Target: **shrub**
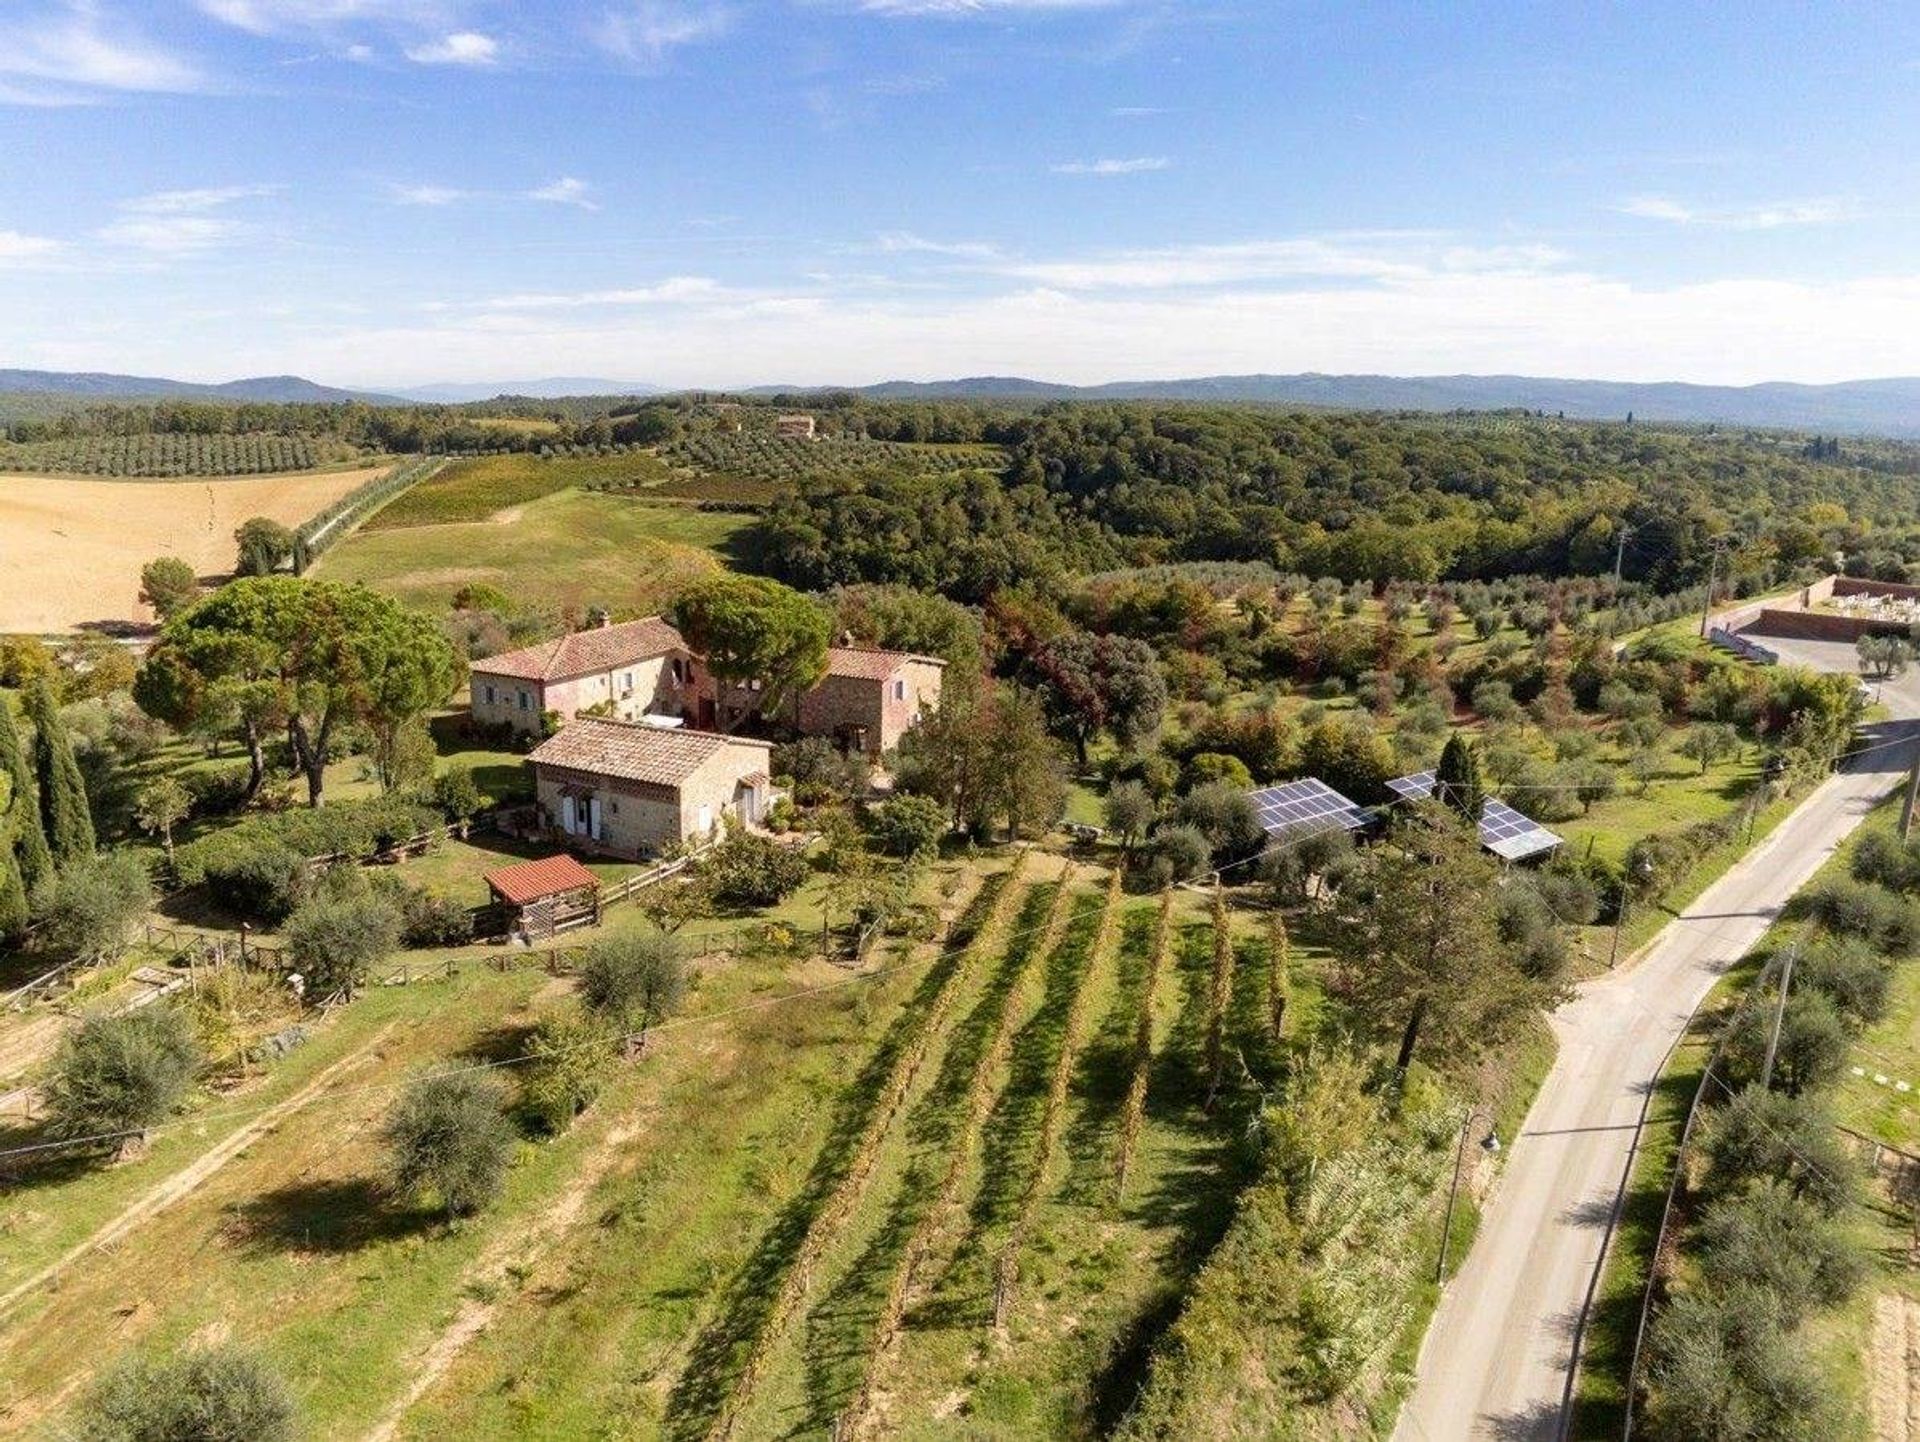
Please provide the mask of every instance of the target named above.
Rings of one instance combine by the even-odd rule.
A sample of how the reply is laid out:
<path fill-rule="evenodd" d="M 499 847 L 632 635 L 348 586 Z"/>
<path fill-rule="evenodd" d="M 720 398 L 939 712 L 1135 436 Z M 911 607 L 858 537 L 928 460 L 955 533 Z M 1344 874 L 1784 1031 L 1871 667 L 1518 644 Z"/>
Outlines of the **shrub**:
<path fill-rule="evenodd" d="M 106 852 L 73 862 L 41 884 L 32 900 L 41 944 L 59 955 L 87 959 L 117 956 L 152 901 L 148 872 L 138 857 L 129 852 Z"/>
<path fill-rule="evenodd" d="M 44 1091 L 51 1133 L 67 1139 L 142 1131 L 164 1119 L 178 1106 L 202 1060 L 189 1019 L 168 1005 L 154 1004 L 129 1013 L 91 1016 L 65 1038 L 50 1067 Z"/>
<path fill-rule="evenodd" d="M 1148 855 L 1147 874 L 1152 885 L 1162 887 L 1175 882 L 1193 879 L 1203 874 L 1211 864 L 1212 846 L 1206 834 L 1190 824 L 1175 823 L 1161 826 L 1152 837 Z"/>
<path fill-rule="evenodd" d="M 1856 1027 L 1872 1024 L 1885 1016 L 1892 974 L 1888 963 L 1866 943 L 1856 938 L 1825 938 L 1808 949 L 1796 965 L 1794 986 L 1824 993 Z"/>
<path fill-rule="evenodd" d="M 688 973 L 681 947 L 673 937 L 661 933 L 606 938 L 591 945 L 580 965 L 581 998 L 588 1008 L 624 1034 L 637 1032 L 643 1045 L 646 1029 L 672 1014 L 683 1000 L 688 984 Z"/>
<path fill-rule="evenodd" d="M 1127 780 L 1114 783 L 1110 788 L 1104 802 L 1104 816 L 1107 828 L 1116 835 L 1129 847 L 1133 846 L 1153 823 L 1158 810 L 1149 791 L 1139 781 Z"/>
<path fill-rule="evenodd" d="M 484 802 L 471 769 L 466 767 L 453 767 L 434 778 L 431 792 L 433 803 L 451 821 L 468 821 L 483 808 Z"/>
<path fill-rule="evenodd" d="M 1836 1004 L 1822 992 L 1804 987 L 1796 980 L 1781 1015 L 1774 1080 L 1793 1096 L 1823 1087 L 1840 1076 L 1851 1047 L 1850 1032 Z M 1739 1081 L 1758 1081 L 1773 1028 L 1775 1007 L 1770 1003 L 1749 1007 L 1740 1014 L 1727 1039 L 1727 1064 L 1730 1074 Z"/>
<path fill-rule="evenodd" d="M 1888 832 L 1871 831 L 1861 837 L 1851 859 L 1850 873 L 1855 880 L 1878 884 L 1894 891 L 1910 891 L 1920 887 L 1920 851 Z"/>
<path fill-rule="evenodd" d="M 1764 1180 L 1745 1195 L 1720 1199 L 1707 1209 L 1698 1227 L 1700 1264 L 1709 1282 L 1721 1289 L 1748 1286 L 1765 1291 L 1779 1303 L 1785 1324 L 1793 1326 L 1814 1309 L 1840 1305 L 1852 1295 L 1863 1279 L 1866 1263 L 1859 1247 L 1783 1182 Z"/>
<path fill-rule="evenodd" d="M 798 849 L 782 846 L 768 837 L 734 828 L 703 862 L 703 872 L 711 884 L 715 899 L 723 904 L 748 907 L 773 906 L 783 901 L 802 885 L 808 873 L 807 859 Z"/>
<path fill-rule="evenodd" d="M 388 898 L 369 891 L 360 895 L 318 896 L 302 903 L 289 920 L 285 933 L 290 959 L 304 979 L 307 995 L 319 998 L 359 987 L 378 963 L 393 951 L 403 923 L 399 910 Z"/>
<path fill-rule="evenodd" d="M 1778 1307 L 1766 1293 L 1749 1288 L 1700 1288 L 1679 1295 L 1656 1318 L 1649 1333 L 1649 1398 L 1644 1417 L 1647 1434 L 1660 1442 L 1696 1442 L 1709 1438 L 1741 1438 L 1779 1442 L 1819 1442 L 1840 1434 L 1833 1411 L 1831 1387 L 1781 1324 Z"/>
<path fill-rule="evenodd" d="M 1195 755 L 1187 763 L 1183 779 L 1188 787 L 1195 788 L 1212 783 L 1223 783 L 1243 792 L 1249 790 L 1253 784 L 1253 778 L 1248 767 L 1239 757 L 1219 752 L 1203 752 Z"/>
<path fill-rule="evenodd" d="M 305 858 L 282 842 L 266 841 L 254 847 L 237 846 L 199 859 L 198 872 L 211 898 L 227 910 L 257 922 L 277 925 L 296 909 L 312 889 L 313 873 Z"/>
<path fill-rule="evenodd" d="M 1833 878 L 1807 891 L 1801 906 L 1807 914 L 1832 933 L 1864 939 L 1886 951 L 1904 954 L 1912 951 L 1920 940 L 1920 922 L 1912 902 L 1879 886 L 1843 878 Z"/>
<path fill-rule="evenodd" d="M 1178 800 L 1173 809 L 1171 820 L 1176 828 L 1190 828 L 1205 836 L 1214 862 L 1221 864 L 1249 857 L 1259 851 L 1265 843 L 1266 835 L 1259 822 L 1251 799 L 1244 788 L 1220 780 L 1202 784 Z"/>
<path fill-rule="evenodd" d="M 470 910 L 455 899 L 412 886 L 399 885 L 392 896 L 400 915 L 399 936 L 402 945 L 411 948 L 439 947 L 463 945 L 473 940 L 473 917 Z"/>
<path fill-rule="evenodd" d="M 525 1053 L 528 1063 L 521 1099 L 527 1114 L 550 1135 L 560 1135 L 597 1098 L 607 1078 L 613 1053 L 605 1029 L 589 1020 L 551 1017 L 542 1020 L 527 1041 Z"/>
<path fill-rule="evenodd" d="M 502 1111 L 501 1092 L 495 1083 L 471 1074 L 450 1074 L 419 1079 L 406 1089 L 388 1117 L 382 1134 L 390 1150 L 392 1175 L 397 1189 L 417 1201 L 435 1201 L 448 1216 L 468 1215 L 481 1209 L 499 1194 L 512 1153 L 514 1134 Z"/>
<path fill-rule="evenodd" d="M 1850 1200 L 1855 1164 L 1834 1135 L 1829 1116 L 1814 1102 L 1750 1085 L 1741 1090 L 1713 1119 L 1705 1140 L 1709 1190 L 1731 1195 L 1768 1179 L 1783 1178 L 1793 1190 L 1831 1216 Z"/>
<path fill-rule="evenodd" d="M 901 794 L 882 802 L 871 814 L 874 833 L 884 849 L 892 855 L 908 858 L 932 855 L 948 829 L 948 811 L 936 800 L 921 795 Z"/>
<path fill-rule="evenodd" d="M 94 1385 L 78 1407 L 75 1442 L 290 1442 L 295 1434 L 295 1405 L 286 1385 L 259 1358 L 238 1348 L 221 1345 L 162 1359 L 143 1355 L 122 1363 Z"/>

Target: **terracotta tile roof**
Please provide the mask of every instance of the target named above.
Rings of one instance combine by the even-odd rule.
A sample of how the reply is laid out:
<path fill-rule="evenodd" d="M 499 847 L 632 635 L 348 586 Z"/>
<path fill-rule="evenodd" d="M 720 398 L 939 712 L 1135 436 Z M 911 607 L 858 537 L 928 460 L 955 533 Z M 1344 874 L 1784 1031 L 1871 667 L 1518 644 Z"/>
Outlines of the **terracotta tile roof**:
<path fill-rule="evenodd" d="M 887 680 L 903 663 L 914 662 L 943 666 L 944 662 L 936 658 L 909 653 L 861 647 L 830 647 L 828 651 L 826 676 L 879 681 Z"/>
<path fill-rule="evenodd" d="M 662 786 L 678 787 L 709 759 L 730 749 L 747 751 L 764 771 L 772 743 L 693 730 L 658 728 L 641 723 L 602 718 L 580 718 L 530 752 L 528 761 Z"/>
<path fill-rule="evenodd" d="M 512 865 L 486 874 L 484 879 L 492 891 L 510 905 L 523 906 L 544 898 L 598 885 L 598 878 L 571 855 L 560 854 L 554 856 Z"/>
<path fill-rule="evenodd" d="M 552 681 L 598 673 L 686 648 L 679 631 L 659 616 L 652 617 L 572 633 L 550 641 L 475 661 L 470 668 L 476 673 L 540 681 Z"/>

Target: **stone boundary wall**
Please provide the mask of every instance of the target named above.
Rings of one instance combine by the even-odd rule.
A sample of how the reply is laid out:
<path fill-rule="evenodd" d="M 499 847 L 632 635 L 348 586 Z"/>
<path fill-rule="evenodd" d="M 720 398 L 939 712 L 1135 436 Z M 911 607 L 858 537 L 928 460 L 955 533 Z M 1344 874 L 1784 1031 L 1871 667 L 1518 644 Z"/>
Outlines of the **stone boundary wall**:
<path fill-rule="evenodd" d="M 1796 596 L 1751 602 L 1715 616 L 1713 624 L 1729 632 L 1831 642 L 1857 642 L 1861 637 L 1876 634 L 1905 634 L 1909 628 L 1905 623 L 1813 610 L 1815 606 L 1839 596 L 1872 595 L 1920 599 L 1920 587 L 1853 577 L 1827 576 L 1802 588 Z"/>

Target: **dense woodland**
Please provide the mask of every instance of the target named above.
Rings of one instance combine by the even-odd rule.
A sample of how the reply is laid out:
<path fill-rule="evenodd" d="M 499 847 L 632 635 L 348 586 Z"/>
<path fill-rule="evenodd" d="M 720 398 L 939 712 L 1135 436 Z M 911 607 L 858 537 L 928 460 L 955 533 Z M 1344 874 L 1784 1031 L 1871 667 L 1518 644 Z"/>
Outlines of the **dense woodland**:
<path fill-rule="evenodd" d="M 1256 561 L 1317 575 L 1373 582 L 1610 574 L 1669 592 L 1704 580 L 1717 536 L 1733 542 L 1735 583 L 1760 584 L 1799 569 L 1829 569 L 1837 552 L 1854 572 L 1903 578 L 1920 554 L 1910 503 L 1920 446 L 1770 432 L 1566 421 L 1521 413 L 1436 417 L 1151 403 L 1038 405 L 878 402 L 847 396 L 808 398 L 821 428 L 820 465 L 803 465 L 765 437 L 782 403 L 687 396 L 660 400 L 498 401 L 457 406 L 281 405 L 180 402 L 95 407 L 13 422 L 6 435 L 22 461 L 56 443 L 131 436 L 282 435 L 372 452 L 596 454 L 659 445 L 668 461 L 785 485 L 749 541 L 756 567 L 808 590 L 856 582 L 901 582 L 976 602 L 1012 582 L 1171 561 Z M 884 442 L 992 448 L 912 454 Z"/>

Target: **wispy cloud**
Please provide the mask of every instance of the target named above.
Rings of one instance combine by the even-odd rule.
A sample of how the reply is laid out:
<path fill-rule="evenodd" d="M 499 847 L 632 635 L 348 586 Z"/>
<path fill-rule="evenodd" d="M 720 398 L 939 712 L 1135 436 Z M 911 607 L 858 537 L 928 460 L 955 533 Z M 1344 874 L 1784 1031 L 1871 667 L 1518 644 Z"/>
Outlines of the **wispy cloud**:
<path fill-rule="evenodd" d="M 1160 116 L 1171 113 L 1167 107 L 1137 106 L 1121 106 L 1110 108 L 1108 114 L 1115 118 L 1144 118 Z"/>
<path fill-rule="evenodd" d="M 1055 174 L 1111 177 L 1161 171 L 1171 168 L 1171 161 L 1165 157 L 1136 157 L 1132 158 L 1106 158 L 1089 161 L 1074 161 L 1055 164 L 1051 168 Z"/>
<path fill-rule="evenodd" d="M 1617 207 L 1623 213 L 1645 219 L 1661 221 L 1677 225 L 1737 230 L 1767 230 L 1797 226 L 1833 224 L 1858 217 L 1859 211 L 1850 203 L 1835 197 L 1728 207 L 1695 206 L 1659 194 L 1632 197 Z"/>
<path fill-rule="evenodd" d="M 211 17 L 254 34 L 265 35 L 288 31 L 325 29 L 356 21 L 402 22 L 426 26 L 440 16 L 447 7 L 438 0 L 199 0 L 199 8 Z"/>
<path fill-rule="evenodd" d="M 189 92 L 207 88 L 207 79 L 190 60 L 141 36 L 135 28 L 115 18 L 110 24 L 91 0 L 70 0 L 52 10 L 0 22 L 0 102 L 40 106 L 86 103 L 98 97 L 98 92 Z"/>
<path fill-rule="evenodd" d="M 497 41 L 485 34 L 471 31 L 462 31 L 448 34 L 436 40 L 409 47 L 404 52 L 409 59 L 419 64 L 487 68 L 498 64 L 500 47 Z"/>
<path fill-rule="evenodd" d="M 468 197 L 472 193 L 456 187 L 431 184 L 413 184 L 389 183 L 388 188 L 390 194 L 396 202 L 403 205 L 436 207 L 449 205 Z"/>
<path fill-rule="evenodd" d="M 858 9 L 871 14 L 900 17 L 962 18 L 1016 12 L 1042 12 L 1112 8 L 1124 0 L 859 0 Z"/>
<path fill-rule="evenodd" d="M 224 213 L 232 204 L 270 194 L 277 188 L 260 184 L 161 191 L 121 202 L 119 217 L 96 232 L 98 237 L 111 243 L 164 255 L 184 255 L 223 247 L 244 238 L 252 229 L 245 221 Z"/>
<path fill-rule="evenodd" d="M 589 210 L 599 209 L 598 204 L 590 196 L 590 186 L 584 181 L 574 177 L 564 176 L 546 185 L 535 188 L 526 192 L 526 198 L 543 202 L 570 205 Z"/>
<path fill-rule="evenodd" d="M 715 301 L 733 295 L 712 278 L 696 276 L 676 276 L 650 286 L 577 292 L 512 294 L 493 297 L 474 303 L 470 309 L 501 312 L 567 309 L 672 305 Z"/>
<path fill-rule="evenodd" d="M 727 32 L 733 24 L 733 11 L 729 6 L 711 3 L 691 3 L 687 0 L 626 0 L 606 15 L 594 35 L 603 50 L 630 64 L 649 69 L 659 66 L 674 49 L 715 39 Z"/>
<path fill-rule="evenodd" d="M 973 260 L 991 260 L 1003 254 L 998 247 L 989 243 L 969 241 L 958 242 L 934 240 L 909 231 L 885 231 L 875 237 L 874 248 L 884 254 L 921 254 Z"/>
<path fill-rule="evenodd" d="M 60 248 L 59 242 L 47 237 L 36 236 L 10 230 L 0 230 L 0 268 L 28 263 L 50 257 Z"/>
<path fill-rule="evenodd" d="M 1561 251 L 1542 245 L 1470 246 L 1431 231 L 1373 232 L 1097 252 L 1086 256 L 1044 260 L 1013 260 L 988 267 L 996 273 L 1067 291 L 1187 289 L 1321 279 L 1407 284 L 1442 275 L 1494 274 L 1533 275 L 1551 270 L 1568 259 Z"/>

